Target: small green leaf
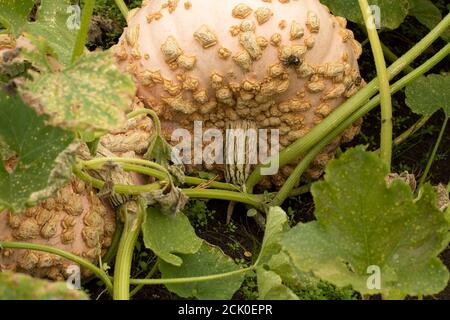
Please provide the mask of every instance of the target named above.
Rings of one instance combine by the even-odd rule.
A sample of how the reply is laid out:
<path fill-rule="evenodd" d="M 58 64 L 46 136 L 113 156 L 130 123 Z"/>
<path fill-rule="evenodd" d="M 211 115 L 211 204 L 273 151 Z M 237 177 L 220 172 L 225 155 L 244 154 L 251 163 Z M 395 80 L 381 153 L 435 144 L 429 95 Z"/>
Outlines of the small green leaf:
<path fill-rule="evenodd" d="M 298 296 L 290 289 L 283 284 L 280 276 L 276 273 L 272 271 L 268 271 L 261 267 L 257 268 L 257 277 L 259 297 L 260 300 L 299 300 Z"/>
<path fill-rule="evenodd" d="M 406 89 L 406 103 L 411 109 L 415 113 L 422 115 L 431 115 L 442 108 L 447 117 L 450 117 L 450 74 L 442 75 L 433 74 L 426 77 L 420 77 L 409 85 Z"/>
<path fill-rule="evenodd" d="M 27 84 L 29 91 L 39 100 L 41 111 L 50 116 L 49 123 L 55 126 L 59 126 L 77 131 L 100 132 L 116 129 L 124 126 L 126 122 L 126 111 L 131 104 L 135 89 L 134 84 L 130 77 L 119 71 L 110 52 L 105 52 L 88 54 L 81 57 L 77 62 L 58 73 L 49 73 L 39 76 L 34 81 Z"/>
<path fill-rule="evenodd" d="M 369 5 L 377 5 L 380 9 L 380 20 L 382 28 L 395 29 L 404 21 L 408 13 L 409 5 L 408 0 L 370 0 Z M 328 6 L 332 12 L 336 15 L 344 17 L 353 22 L 364 25 L 363 17 L 359 5 L 358 0 L 345 0 L 340 1 L 332 0 L 321 0 L 321 3 Z"/>
<path fill-rule="evenodd" d="M 196 254 L 186 255 L 181 255 L 184 263 L 179 267 L 163 262 L 160 263 L 160 269 L 163 279 L 198 277 L 231 272 L 239 270 L 239 266 L 235 264 L 231 258 L 227 256 L 218 248 L 204 242 L 200 249 Z M 232 276 L 228 276 L 221 279 L 206 281 L 197 281 L 179 284 L 167 284 L 166 287 L 171 291 L 184 298 L 190 298 L 194 297 L 201 300 L 226 300 L 231 299 L 234 294 L 240 287 L 244 279 L 244 273 L 240 273 Z"/>
<path fill-rule="evenodd" d="M 146 248 L 151 250 L 160 258 L 168 263 L 179 266 L 183 263 L 183 259 L 179 256 L 174 254 L 194 254 L 199 250 L 202 244 L 202 240 L 198 238 L 188 219 L 184 214 L 180 213 L 175 216 L 168 216 L 161 213 L 159 209 L 153 207 L 149 207 L 142 226 L 143 237 Z"/>
<path fill-rule="evenodd" d="M 24 274 L 8 272 L 0 272 L 0 300 L 89 300 L 88 296 L 82 291 L 73 289 L 69 289 L 65 282 L 52 282 L 45 280 L 36 279 Z"/>
<path fill-rule="evenodd" d="M 153 134 L 149 143 L 149 147 L 144 157 L 146 159 L 160 164 L 164 166 L 164 167 L 168 167 L 169 161 L 171 161 L 172 153 L 172 149 L 171 145 L 166 142 L 164 138 L 157 134 Z"/>
<path fill-rule="evenodd" d="M 4 26 L 7 30 L 7 31 L 15 36 L 19 36 L 24 26 L 28 23 L 27 19 L 30 12 L 33 7 L 35 0 L 0 0 L 0 24 Z"/>
<path fill-rule="evenodd" d="M 298 225 L 285 234 L 282 241 L 283 249 L 288 253 L 296 267 L 305 272 L 313 272 L 315 276 L 341 287 L 351 286 L 362 294 L 381 294 L 386 298 L 402 298 L 407 295 L 416 296 L 420 294 L 428 295 L 437 293 L 444 289 L 449 279 L 449 272 L 438 256 L 447 246 L 449 242 L 448 231 L 449 225 L 444 216 L 436 207 L 436 198 L 431 186 L 426 185 L 419 199 L 415 199 L 413 193 L 407 183 L 397 178 L 389 188 L 384 178 L 388 175 L 387 166 L 373 153 L 366 152 L 361 146 L 347 152 L 338 160 L 332 161 L 327 167 L 325 181 L 315 183 L 312 188 L 316 209 L 315 213 L 317 221 Z M 381 287 L 373 286 L 373 268 L 379 268 Z"/>
<path fill-rule="evenodd" d="M 38 115 L 17 96 L 10 96 L 0 90 L 0 141 L 2 157 L 6 161 L 6 154 L 14 154 L 17 158 L 17 162 L 12 171 L 5 168 L 3 161 L 0 161 L 0 205 L 18 212 L 28 205 L 34 205 L 38 202 L 50 196 L 70 178 L 72 165 L 74 160 L 74 148 L 71 144 L 74 138 L 73 134 L 65 132 L 61 129 L 46 125 L 47 117 Z"/>

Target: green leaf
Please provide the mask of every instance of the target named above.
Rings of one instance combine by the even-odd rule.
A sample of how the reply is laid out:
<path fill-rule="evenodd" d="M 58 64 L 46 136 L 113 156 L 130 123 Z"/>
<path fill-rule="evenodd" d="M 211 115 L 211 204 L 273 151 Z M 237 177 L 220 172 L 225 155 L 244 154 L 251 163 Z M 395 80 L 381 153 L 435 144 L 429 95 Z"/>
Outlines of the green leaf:
<path fill-rule="evenodd" d="M 36 279 L 24 274 L 8 272 L 0 272 L 0 300 L 89 300 L 88 296 L 82 291 L 68 288 L 66 283 L 62 282 L 52 282 L 45 280 Z"/>
<path fill-rule="evenodd" d="M 58 73 L 49 73 L 38 76 L 34 81 L 27 84 L 29 90 L 40 103 L 40 111 L 50 116 L 49 123 L 55 126 L 59 126 L 77 131 L 100 132 L 116 129 L 124 126 L 126 122 L 126 111 L 132 103 L 132 98 L 135 92 L 135 86 L 129 75 L 126 75 L 119 71 L 110 52 L 105 52 L 88 54 L 81 57 L 77 62 Z"/>
<path fill-rule="evenodd" d="M 260 265 L 266 263 L 270 260 L 272 256 L 280 252 L 281 248 L 280 242 L 282 234 L 289 229 L 288 218 L 285 212 L 279 207 L 271 207 L 267 215 L 267 220 L 266 224 L 264 237 L 259 256 L 258 261 Z"/>
<path fill-rule="evenodd" d="M 70 30 L 67 25 L 67 22 L 72 14 L 68 13 L 68 9 L 71 4 L 71 0 L 41 0 L 41 6 L 37 13 L 37 18 L 35 22 L 28 23 L 24 30 L 29 35 L 32 42 L 34 43 L 42 39 L 42 38 L 46 40 L 54 51 L 59 62 L 66 65 L 70 63 L 73 49 L 74 47 L 78 30 Z"/>
<path fill-rule="evenodd" d="M 73 14 L 67 11 L 71 4 L 71 0 L 41 0 L 41 4 L 36 14 L 36 21 L 30 23 L 27 19 L 35 1 L 33 0 L 0 0 L 0 21 L 8 30 L 16 36 L 25 32 L 34 45 L 44 40 L 48 42 L 59 61 L 64 64 L 70 63 L 73 48 L 78 30 L 69 30 L 67 23 Z"/>
<path fill-rule="evenodd" d="M 159 209 L 153 207 L 149 207 L 142 226 L 143 237 L 146 248 L 150 249 L 160 258 L 170 264 L 179 266 L 183 263 L 183 259 L 174 253 L 181 254 L 195 254 L 200 248 L 202 244 L 202 240 L 198 238 L 188 219 L 184 214 L 180 213 L 175 216 L 168 216 L 161 213 Z"/>
<path fill-rule="evenodd" d="M 285 212 L 279 207 L 271 207 L 267 215 L 267 219 L 263 241 L 257 263 L 257 267 L 256 271 L 257 277 L 259 295 L 259 299 L 266 300 L 298 300 L 298 297 L 287 287 L 283 283 L 280 273 L 273 272 L 268 264 L 280 253 L 281 247 L 281 235 L 289 229 L 288 218 Z"/>
<path fill-rule="evenodd" d="M 163 279 L 181 278 L 196 277 L 221 274 L 236 271 L 240 269 L 231 258 L 227 256 L 218 248 L 204 242 L 200 249 L 196 254 L 188 255 L 181 255 L 184 263 L 179 267 L 174 266 L 165 262 L 160 262 L 160 269 Z M 206 281 L 195 281 L 187 283 L 171 284 L 166 284 L 166 287 L 171 291 L 184 298 L 190 298 L 194 297 L 201 300 L 226 300 L 231 299 L 234 294 L 240 287 L 244 279 L 244 273 L 240 273 L 232 276 L 228 276 L 221 279 Z"/>
<path fill-rule="evenodd" d="M 410 6 L 409 14 L 417 19 L 421 23 L 427 27 L 431 30 L 442 20 L 442 15 L 439 9 L 429 0 L 409 0 Z M 441 36 L 446 42 L 450 41 L 450 28 Z"/>
<path fill-rule="evenodd" d="M 26 205 L 30 206 L 50 196 L 71 177 L 71 169 L 74 159 L 75 146 L 71 144 L 74 138 L 73 134 L 65 132 L 61 129 L 46 125 L 47 117 L 38 115 L 17 96 L 10 96 L 0 90 L 0 141 L 2 158 L 6 158 L 6 154 L 14 153 L 17 158 L 17 163 L 13 171 L 7 171 L 3 162 L 0 160 L 0 205 L 15 211 L 21 211 Z"/>
<path fill-rule="evenodd" d="M 276 273 L 272 271 L 268 271 L 261 267 L 257 268 L 257 276 L 259 296 L 259 300 L 299 300 L 298 296 L 290 289 L 284 285 L 283 285 L 281 277 Z"/>
<path fill-rule="evenodd" d="M 361 146 L 347 152 L 338 160 L 332 161 L 327 167 L 325 181 L 315 183 L 312 188 L 316 209 L 315 214 L 317 221 L 298 225 L 285 234 L 282 241 L 283 247 L 294 263 L 301 271 L 308 272 L 339 287 L 351 286 L 362 294 L 374 294 L 381 293 L 386 298 L 402 298 L 407 295 L 434 294 L 444 289 L 449 279 L 448 270 L 438 257 L 439 253 L 446 248 L 449 242 L 448 231 L 449 225 L 444 216 L 436 207 L 436 198 L 431 186 L 427 185 L 422 191 L 420 199 L 414 199 L 414 195 L 410 188 L 403 180 L 396 179 L 389 188 L 384 178 L 388 175 L 387 166 L 373 153 L 366 152 Z M 381 288 L 374 288 L 367 284 L 373 284 L 369 267 L 375 266 L 381 269 Z"/>
<path fill-rule="evenodd" d="M 395 29 L 403 22 L 407 15 L 409 6 L 408 0 L 370 0 L 369 5 L 377 5 L 380 9 L 380 20 L 382 28 Z M 321 3 L 328 6 L 335 15 L 342 16 L 353 22 L 364 25 L 363 17 L 359 5 L 358 0 L 347 0 L 343 1 L 329 0 L 321 0 Z"/>
<path fill-rule="evenodd" d="M 422 115 L 431 115 L 442 108 L 447 117 L 450 117 L 450 74 L 442 75 L 433 74 L 426 77 L 420 77 L 410 84 L 406 89 L 406 103 L 411 109 L 415 113 Z"/>
<path fill-rule="evenodd" d="M 144 159 L 150 160 L 160 164 L 164 166 L 164 167 L 168 167 L 168 164 L 171 159 L 172 155 L 172 147 L 164 138 L 159 135 L 155 133 L 151 138 L 148 149 L 145 155 L 144 154 Z"/>
<path fill-rule="evenodd" d="M 7 31 L 15 36 L 19 36 L 23 28 L 27 23 L 27 19 L 30 12 L 33 7 L 35 0 L 0 0 L 0 24 L 4 26 L 7 30 Z"/>

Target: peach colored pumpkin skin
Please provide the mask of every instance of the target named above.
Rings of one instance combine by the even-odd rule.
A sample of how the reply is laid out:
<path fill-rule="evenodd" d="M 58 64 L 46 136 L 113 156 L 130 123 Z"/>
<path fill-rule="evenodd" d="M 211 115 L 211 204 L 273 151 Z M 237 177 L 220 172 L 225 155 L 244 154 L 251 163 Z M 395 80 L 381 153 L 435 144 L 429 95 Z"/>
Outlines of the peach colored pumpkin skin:
<path fill-rule="evenodd" d="M 174 129 L 181 128 L 192 129 L 194 120 L 202 121 L 205 128 L 213 127 L 222 129 L 239 120 L 249 120 L 258 128 L 279 128 L 281 136 L 280 141 L 283 148 L 305 134 L 338 106 L 359 89 L 361 82 L 357 61 L 361 53 L 361 46 L 354 40 L 353 33 L 346 29 L 346 19 L 332 16 L 326 7 L 317 0 L 288 1 L 236 0 L 219 1 L 215 0 L 169 1 L 153 0 L 144 2 L 143 8 L 129 13 L 129 26 L 114 50 L 121 67 L 133 74 L 138 86 L 138 96 L 160 115 L 168 139 Z M 342 138 L 336 140 L 316 162 L 318 168 L 333 156 L 335 148 L 344 140 L 349 140 L 359 131 L 356 124 Z M 278 175 L 271 178 L 279 186 L 292 169 L 289 165 Z M 249 69 L 243 69 L 234 58 L 239 53 L 251 65 Z M 200 100 L 197 95 L 206 91 L 208 100 Z M 211 35 L 209 41 L 198 41 L 205 36 Z M 299 61 L 292 60 L 289 49 Z M 266 22 L 262 13 L 270 13 Z M 280 42 L 275 41 L 278 36 L 282 36 Z M 190 60 L 194 57 L 195 61 L 193 67 Z"/>
<path fill-rule="evenodd" d="M 35 207 L 27 209 L 22 213 L 13 214 L 7 211 L 0 212 L 0 241 L 17 241 L 49 245 L 75 254 L 97 264 L 99 258 L 110 247 L 115 228 L 115 212 L 110 206 L 105 204 L 96 196 L 95 192 L 78 179 L 74 178 L 53 197 Z M 75 263 L 48 253 L 18 249 L 2 249 L 0 253 L 0 271 L 9 270 L 27 273 L 34 276 L 49 278 L 55 280 L 63 280 L 74 271 L 68 268 Z M 83 275 L 90 274 L 83 269 Z"/>

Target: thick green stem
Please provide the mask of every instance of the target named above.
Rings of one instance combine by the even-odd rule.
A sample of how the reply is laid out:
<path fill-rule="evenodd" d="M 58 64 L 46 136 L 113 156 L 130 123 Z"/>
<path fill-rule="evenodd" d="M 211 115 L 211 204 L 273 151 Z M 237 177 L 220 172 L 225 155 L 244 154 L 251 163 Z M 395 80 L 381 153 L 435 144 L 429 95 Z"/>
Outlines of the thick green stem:
<path fill-rule="evenodd" d="M 388 166 L 390 171 L 392 157 L 393 124 L 392 121 L 392 102 L 390 92 L 389 77 L 384 56 L 383 51 L 377 30 L 375 26 L 374 19 L 367 0 L 359 0 L 361 11 L 366 22 L 366 27 L 371 45 L 377 71 L 379 83 L 381 102 L 381 140 L 380 157 Z"/>
<path fill-rule="evenodd" d="M 115 0 L 115 2 L 117 6 L 120 10 L 122 14 L 125 19 L 126 21 L 128 16 L 129 11 L 124 1 L 122 0 Z"/>
<path fill-rule="evenodd" d="M 390 48 L 385 45 L 386 44 L 381 43 L 381 44 L 383 51 L 385 57 L 392 63 L 396 62 L 399 58 Z M 415 69 L 410 66 L 408 64 L 403 71 L 403 72 L 407 74 L 413 71 Z"/>
<path fill-rule="evenodd" d="M 159 182 L 155 182 L 147 185 L 126 185 L 118 184 L 113 186 L 113 191 L 120 194 L 129 195 L 139 195 L 143 193 L 147 193 L 163 188 L 165 185 Z M 97 189 L 102 189 L 106 183 L 104 181 L 91 177 L 90 175 L 82 171 L 78 166 L 73 166 L 72 172 L 79 178 L 85 182 L 91 185 Z"/>
<path fill-rule="evenodd" d="M 62 257 L 78 264 L 82 267 L 87 269 L 96 275 L 100 279 L 102 280 L 111 293 L 113 287 L 111 281 L 108 276 L 104 271 L 88 261 L 78 256 L 60 249 L 50 246 L 32 243 L 12 242 L 4 241 L 6 242 L 0 242 L 0 248 L 17 249 L 23 249 L 39 251 L 54 254 Z"/>
<path fill-rule="evenodd" d="M 291 192 L 295 187 L 303 174 L 314 160 L 320 153 L 333 139 L 326 139 L 326 138 L 309 151 L 307 154 L 300 162 L 296 167 L 277 194 L 271 202 L 270 206 L 281 206 L 286 199 L 291 196 Z"/>
<path fill-rule="evenodd" d="M 188 185 L 204 185 L 208 188 L 219 189 L 233 191 L 240 191 L 240 188 L 238 186 L 228 183 L 219 182 L 206 180 L 204 179 L 194 177 L 184 176 L 184 183 Z M 127 165 L 122 165 L 122 169 L 126 171 L 131 171 L 151 176 L 161 181 L 167 180 L 167 176 L 160 171 L 153 169 L 141 166 L 126 164 Z"/>
<path fill-rule="evenodd" d="M 183 193 L 190 198 L 209 199 L 215 199 L 233 201 L 251 205 L 252 206 L 259 209 L 262 209 L 263 199 L 264 199 L 262 195 L 255 195 L 244 193 L 229 191 L 225 190 L 205 189 L 182 189 Z"/>
<path fill-rule="evenodd" d="M 435 159 L 440 146 L 449 121 L 449 117 L 446 117 L 443 124 L 437 140 L 429 159 L 425 170 L 420 180 L 418 191 L 424 185 L 427 179 L 427 177 L 429 173 L 433 163 Z"/>
<path fill-rule="evenodd" d="M 95 0 L 85 0 L 81 20 L 81 24 L 80 29 L 78 32 L 74 48 L 72 53 L 72 57 L 71 59 L 72 63 L 76 61 L 84 52 L 88 34 L 91 19 L 94 9 L 95 4 Z"/>
<path fill-rule="evenodd" d="M 378 79 L 376 78 L 365 87 L 344 103 L 318 125 L 313 128 L 309 134 L 294 143 L 281 151 L 279 155 L 273 156 L 278 158 L 280 167 L 293 162 L 314 146 L 332 131 L 338 124 L 343 122 L 351 115 L 360 109 L 378 90 Z M 450 25 L 450 14 L 448 14 L 435 28 L 409 51 L 387 69 L 390 80 L 397 75 L 431 45 Z M 271 166 L 266 164 L 257 166 L 248 179 L 246 184 L 248 192 L 252 192 L 253 188 L 262 179 L 261 168 Z"/>
<path fill-rule="evenodd" d="M 83 166 L 92 169 L 99 169 L 105 164 L 109 162 L 132 164 L 136 164 L 153 168 L 162 172 L 168 174 L 167 170 L 162 166 L 154 162 L 149 161 L 144 159 L 132 158 L 109 157 L 102 158 L 96 158 L 92 160 L 84 161 L 81 162 Z"/>
<path fill-rule="evenodd" d="M 139 199 L 136 203 L 132 202 L 125 204 L 122 208 L 124 223 L 124 227 L 116 258 L 113 286 L 113 296 L 114 300 L 129 300 L 130 296 L 130 277 L 134 248 L 140 232 L 146 209 L 146 204 L 143 199 Z M 136 207 L 131 209 L 132 205 Z"/>

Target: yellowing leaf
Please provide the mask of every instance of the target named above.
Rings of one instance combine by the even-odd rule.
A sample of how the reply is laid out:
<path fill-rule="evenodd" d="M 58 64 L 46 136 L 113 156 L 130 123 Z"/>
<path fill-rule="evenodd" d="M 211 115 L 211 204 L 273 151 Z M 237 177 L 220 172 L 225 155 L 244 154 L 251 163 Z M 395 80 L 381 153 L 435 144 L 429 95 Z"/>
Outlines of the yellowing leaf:
<path fill-rule="evenodd" d="M 130 107 L 135 91 L 135 86 L 129 75 L 124 74 L 117 69 L 110 51 L 98 53 L 93 53 L 82 56 L 76 63 L 57 73 L 48 73 L 40 75 L 32 82 L 28 82 L 28 89 L 40 103 L 40 111 L 48 115 L 50 124 L 74 130 L 91 132 L 98 131 L 107 131 L 123 127 L 126 122 L 126 112 Z"/>
<path fill-rule="evenodd" d="M 388 173 L 387 166 L 373 153 L 369 153 L 358 147 L 347 152 L 339 159 L 330 163 L 326 172 L 325 181 L 315 183 L 312 188 L 316 209 L 315 214 L 317 221 L 298 225 L 285 234 L 282 241 L 284 250 L 288 253 L 296 267 L 305 272 L 311 271 L 318 277 L 341 287 L 350 285 L 362 294 L 382 294 L 387 298 L 402 298 L 407 295 L 434 294 L 444 289 L 449 279 L 448 270 L 438 257 L 439 253 L 446 248 L 449 242 L 449 225 L 442 212 L 437 209 L 435 196 L 431 186 L 427 185 L 422 191 L 419 199 L 415 199 L 410 187 L 404 182 L 398 179 L 388 188 L 385 179 Z M 379 276 L 380 286 L 378 287 L 376 279 L 370 276 Z M 377 274 L 377 269 L 382 272 Z"/>

